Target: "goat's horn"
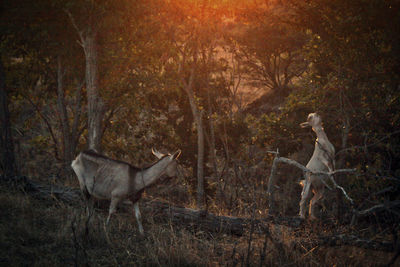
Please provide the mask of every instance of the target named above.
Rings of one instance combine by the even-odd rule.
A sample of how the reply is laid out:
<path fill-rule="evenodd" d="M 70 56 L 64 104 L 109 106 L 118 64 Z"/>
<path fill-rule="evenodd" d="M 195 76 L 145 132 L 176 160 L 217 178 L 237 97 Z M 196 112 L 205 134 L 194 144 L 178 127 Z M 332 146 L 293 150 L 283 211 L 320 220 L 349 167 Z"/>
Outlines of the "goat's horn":
<path fill-rule="evenodd" d="M 178 159 L 181 154 L 181 150 L 180 149 L 174 153 L 173 157 L 174 159 Z"/>
<path fill-rule="evenodd" d="M 160 158 L 164 155 L 153 148 L 152 149 L 153 156 L 154 154 L 156 157 L 160 159 Z"/>

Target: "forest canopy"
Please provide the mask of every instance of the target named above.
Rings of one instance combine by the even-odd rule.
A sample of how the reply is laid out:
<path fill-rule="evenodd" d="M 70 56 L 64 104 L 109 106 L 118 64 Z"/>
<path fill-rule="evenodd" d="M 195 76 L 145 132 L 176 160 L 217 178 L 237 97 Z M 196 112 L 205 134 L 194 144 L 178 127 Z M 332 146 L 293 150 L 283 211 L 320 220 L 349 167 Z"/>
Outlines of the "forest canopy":
<path fill-rule="evenodd" d="M 113 158 L 123 160 L 139 166 L 154 160 L 150 152 L 153 146 L 167 152 L 182 149 L 181 163 L 186 174 L 180 185 L 186 186 L 190 201 L 203 208 L 204 204 L 239 215 L 254 200 L 251 189 L 265 195 L 267 176 L 274 156 L 266 151 L 279 149 L 281 155 L 294 159 L 305 165 L 311 156 L 315 137 L 312 132 L 299 127 L 310 112 L 318 112 L 323 119 L 325 131 L 336 149 L 336 168 L 356 167 L 357 173 L 337 179 L 362 207 L 368 205 L 364 200 L 381 201 L 383 196 L 372 194 L 392 185 L 393 190 L 384 197 L 393 200 L 399 193 L 400 157 L 400 2 L 396 0 L 311 0 L 307 1 L 183 0 L 102 0 L 96 1 L 48 0 L 38 1 L 15 0 L 2 3 L 1 38 L 1 93 L 2 107 L 1 172 L 5 174 L 13 171 L 30 177 L 67 184 L 77 184 L 69 164 L 81 150 L 94 148 Z M 301 173 L 286 169 L 283 181 L 292 191 Z M 266 198 L 260 197 L 259 209 L 263 214 Z M 293 205 L 291 212 L 296 214 L 297 206 Z"/>

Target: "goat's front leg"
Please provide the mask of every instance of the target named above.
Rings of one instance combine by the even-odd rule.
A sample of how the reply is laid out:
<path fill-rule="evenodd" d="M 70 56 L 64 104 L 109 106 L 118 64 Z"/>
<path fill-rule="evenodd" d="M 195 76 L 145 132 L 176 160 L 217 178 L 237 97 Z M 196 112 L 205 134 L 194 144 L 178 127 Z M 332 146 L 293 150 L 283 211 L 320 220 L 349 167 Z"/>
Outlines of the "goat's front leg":
<path fill-rule="evenodd" d="M 299 204 L 300 207 L 299 216 L 304 219 L 305 218 L 306 208 L 306 203 L 307 199 L 309 199 L 311 184 L 309 177 L 306 177 L 301 195 L 301 200 Z"/>
<path fill-rule="evenodd" d="M 335 164 L 333 160 L 332 160 L 328 157 L 329 158 L 322 157 L 321 160 L 323 164 L 327 167 L 329 172 L 335 171 L 334 170 L 334 166 Z"/>
<path fill-rule="evenodd" d="M 116 208 L 120 200 L 120 199 L 116 197 L 112 197 L 109 209 L 109 214 L 106 222 L 107 226 L 109 222 L 112 214 L 116 211 Z"/>
<path fill-rule="evenodd" d="M 144 235 L 144 232 L 141 220 L 141 215 L 139 207 L 139 203 L 137 202 L 135 202 L 134 205 L 134 209 L 135 215 L 138 225 L 140 234 L 143 235 Z"/>

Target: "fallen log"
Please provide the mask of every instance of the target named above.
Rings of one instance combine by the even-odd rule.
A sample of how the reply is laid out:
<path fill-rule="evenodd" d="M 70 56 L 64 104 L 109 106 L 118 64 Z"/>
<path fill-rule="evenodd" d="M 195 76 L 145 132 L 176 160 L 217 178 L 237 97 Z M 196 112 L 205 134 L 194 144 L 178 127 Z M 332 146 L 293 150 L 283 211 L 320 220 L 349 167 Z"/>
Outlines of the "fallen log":
<path fill-rule="evenodd" d="M 141 204 L 143 210 L 153 215 L 153 217 L 160 217 L 167 218 L 175 224 L 183 225 L 191 228 L 209 232 L 220 232 L 238 235 L 243 235 L 249 220 L 244 218 L 225 216 L 219 216 L 203 211 L 183 207 L 171 206 L 167 203 L 156 201 L 149 201 L 144 199 Z"/>
<path fill-rule="evenodd" d="M 318 243 L 320 245 L 331 246 L 331 247 L 335 246 L 339 246 L 348 245 L 367 249 L 385 251 L 390 252 L 394 252 L 394 243 L 386 241 L 379 241 L 362 238 L 350 234 L 344 235 L 346 234 L 340 234 L 336 235 L 328 236 L 323 236 L 319 238 Z"/>

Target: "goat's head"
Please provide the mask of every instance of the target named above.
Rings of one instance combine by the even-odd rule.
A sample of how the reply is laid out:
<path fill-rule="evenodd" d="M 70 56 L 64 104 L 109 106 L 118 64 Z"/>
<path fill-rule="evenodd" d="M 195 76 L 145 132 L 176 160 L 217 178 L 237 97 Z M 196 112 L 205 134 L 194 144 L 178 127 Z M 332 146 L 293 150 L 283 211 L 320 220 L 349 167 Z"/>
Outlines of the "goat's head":
<path fill-rule="evenodd" d="M 308 116 L 307 121 L 300 124 L 300 125 L 302 128 L 309 127 L 313 127 L 313 128 L 317 126 L 321 126 L 322 122 L 322 120 L 320 116 L 316 113 L 310 113 Z"/>
<path fill-rule="evenodd" d="M 178 159 L 181 153 L 181 150 L 176 151 L 175 153 L 171 155 L 170 153 L 166 154 L 164 154 L 158 151 L 153 148 L 152 151 L 153 155 L 155 155 L 158 159 L 163 160 L 165 160 L 169 162 L 165 173 L 168 177 L 181 177 L 181 172 L 179 171 L 177 159 Z"/>

